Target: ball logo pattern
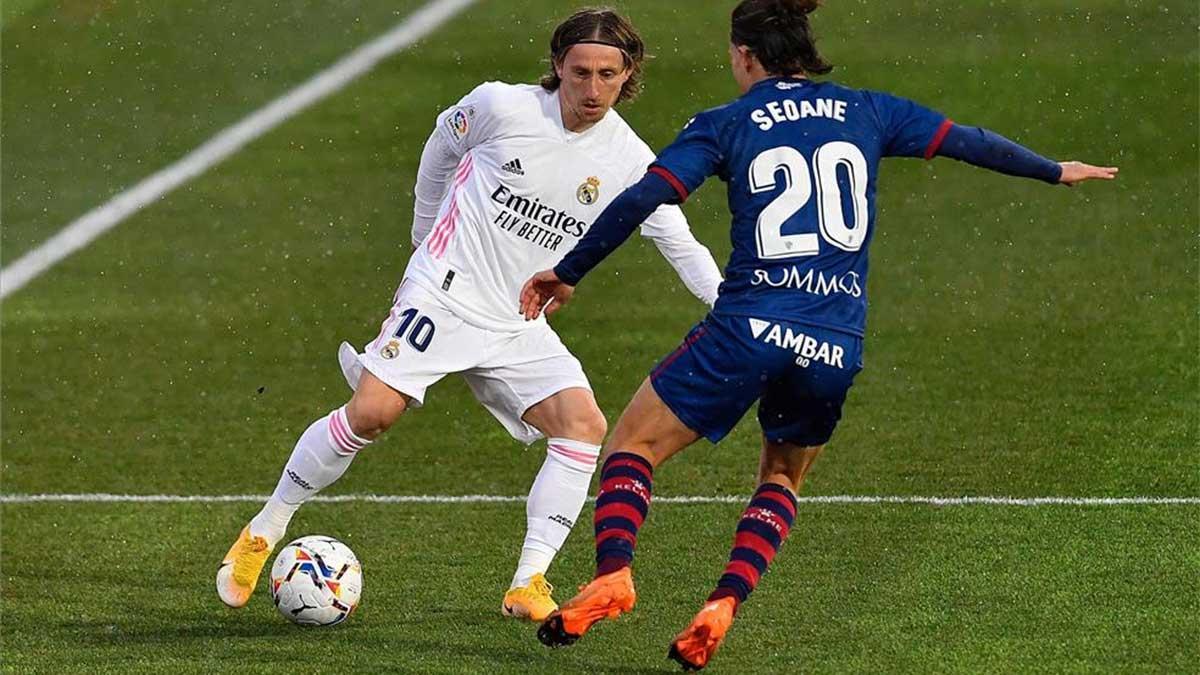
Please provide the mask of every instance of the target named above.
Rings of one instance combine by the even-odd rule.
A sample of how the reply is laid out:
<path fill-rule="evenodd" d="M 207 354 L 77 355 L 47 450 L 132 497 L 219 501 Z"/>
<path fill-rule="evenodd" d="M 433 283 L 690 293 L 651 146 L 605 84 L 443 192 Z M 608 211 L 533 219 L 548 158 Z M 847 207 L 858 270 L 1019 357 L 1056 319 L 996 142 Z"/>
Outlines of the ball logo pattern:
<path fill-rule="evenodd" d="M 347 545 L 331 537 L 315 535 L 300 538 L 287 544 L 278 554 L 272 567 L 270 585 L 273 602 L 280 613 L 292 623 L 309 626 L 330 626 L 344 621 L 358 606 L 362 591 L 362 572 L 360 562 Z"/>

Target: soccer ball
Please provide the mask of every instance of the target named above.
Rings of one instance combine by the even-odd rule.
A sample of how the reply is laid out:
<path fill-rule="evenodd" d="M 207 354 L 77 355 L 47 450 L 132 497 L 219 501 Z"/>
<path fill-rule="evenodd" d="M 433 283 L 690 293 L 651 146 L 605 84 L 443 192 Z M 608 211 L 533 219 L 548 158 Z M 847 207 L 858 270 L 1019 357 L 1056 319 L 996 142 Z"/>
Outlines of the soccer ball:
<path fill-rule="evenodd" d="M 277 555 L 271 571 L 270 585 L 273 602 L 280 613 L 294 623 L 307 626 L 326 626 L 338 624 L 346 619 L 358 605 L 362 591 L 362 573 L 360 563 L 349 547 L 334 538 L 318 535 L 301 537 L 289 543 Z"/>

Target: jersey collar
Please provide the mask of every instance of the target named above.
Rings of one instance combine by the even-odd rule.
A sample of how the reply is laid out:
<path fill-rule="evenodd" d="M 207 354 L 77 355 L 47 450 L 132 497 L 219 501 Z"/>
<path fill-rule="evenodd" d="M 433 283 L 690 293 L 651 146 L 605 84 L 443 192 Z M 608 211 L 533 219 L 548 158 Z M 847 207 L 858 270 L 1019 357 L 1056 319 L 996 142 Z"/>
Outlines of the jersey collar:
<path fill-rule="evenodd" d="M 805 86 L 811 85 L 812 81 L 808 78 L 804 77 L 780 76 L 776 76 L 763 79 L 751 86 L 747 93 L 762 89 L 773 87 L 779 83 L 783 82 L 792 83 L 796 83 Z"/>

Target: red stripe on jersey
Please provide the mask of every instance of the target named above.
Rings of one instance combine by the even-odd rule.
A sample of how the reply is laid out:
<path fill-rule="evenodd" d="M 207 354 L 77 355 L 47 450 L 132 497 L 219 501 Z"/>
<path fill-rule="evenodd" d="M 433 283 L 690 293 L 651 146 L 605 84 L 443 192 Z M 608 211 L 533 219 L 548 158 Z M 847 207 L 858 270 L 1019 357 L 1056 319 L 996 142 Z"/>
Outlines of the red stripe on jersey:
<path fill-rule="evenodd" d="M 703 327 L 694 334 L 688 337 L 683 344 L 679 347 L 652 372 L 651 379 L 656 379 L 662 372 L 685 352 L 706 333 L 708 327 Z"/>
<path fill-rule="evenodd" d="M 670 171 L 664 167 L 656 165 L 648 168 L 648 173 L 653 173 L 660 176 L 669 183 L 679 196 L 681 203 L 687 200 L 689 193 L 683 183 Z"/>
<path fill-rule="evenodd" d="M 937 131 L 924 152 L 924 159 L 929 160 L 933 158 L 947 135 L 954 124 L 952 120 L 948 118 L 942 122 Z"/>

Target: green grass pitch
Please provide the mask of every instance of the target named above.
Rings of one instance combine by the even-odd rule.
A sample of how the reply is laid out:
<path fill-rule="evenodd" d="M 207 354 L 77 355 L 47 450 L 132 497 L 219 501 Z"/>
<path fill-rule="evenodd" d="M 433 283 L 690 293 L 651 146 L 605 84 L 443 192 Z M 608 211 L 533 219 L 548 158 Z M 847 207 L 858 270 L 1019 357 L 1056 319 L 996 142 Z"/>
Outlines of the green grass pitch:
<path fill-rule="evenodd" d="M 965 123 L 985 125 L 1054 157 L 1120 165 L 1117 183 L 1058 189 L 975 170 L 948 160 L 886 162 L 881 180 L 866 360 L 836 435 L 804 494 L 1200 497 L 1200 54 L 1195 37 L 1200 8 L 1185 0 L 1015 0 L 903 3 L 839 0 L 813 17 L 837 80 L 916 98 Z M 443 28 L 134 217 L 5 300 L 0 308 L 0 493 L 266 494 L 301 429 L 348 396 L 333 355 L 339 341 L 372 338 L 406 262 L 414 170 L 435 114 L 482 80 L 532 81 L 540 74 L 550 30 L 575 2 L 482 0 Z M 0 503 L 0 668 L 7 672 L 285 672 L 323 668 L 369 672 L 670 672 L 665 649 L 718 577 L 741 506 L 663 503 L 653 508 L 638 550 L 639 609 L 568 650 L 543 649 L 530 626 L 501 619 L 498 609 L 525 527 L 521 504 L 316 504 L 301 510 L 290 534 L 327 533 L 346 540 L 365 562 L 362 610 L 336 630 L 299 630 L 276 616 L 263 590 L 245 611 L 226 611 L 211 588 L 214 568 L 254 504 Z M 711 666 L 718 672 L 1197 672 L 1200 665 L 1200 506 L 1036 506 L 804 505 L 790 539 Z M 15 0 L 0 7 L 0 264 L 6 266 L 62 227 L 401 20 L 421 2 Z M 453 377 L 432 389 L 428 402 L 363 455 L 330 494 L 524 494 L 544 454 L 515 444 Z M 601 406 L 613 421 L 641 379 L 703 313 L 651 245 L 633 241 L 586 282 L 555 325 L 589 372 Z M 653 52 L 644 96 L 621 111 L 654 148 L 666 144 L 691 114 L 737 94 L 725 58 L 729 2 L 628 2 L 623 3 Z M 757 428 L 750 417 L 719 447 L 701 443 L 657 472 L 656 495 L 748 495 L 757 459 Z M 723 263 L 729 251 L 723 186 L 712 181 L 685 208 L 697 234 Z M 590 506 L 549 576 L 563 599 L 590 574 Z"/>

